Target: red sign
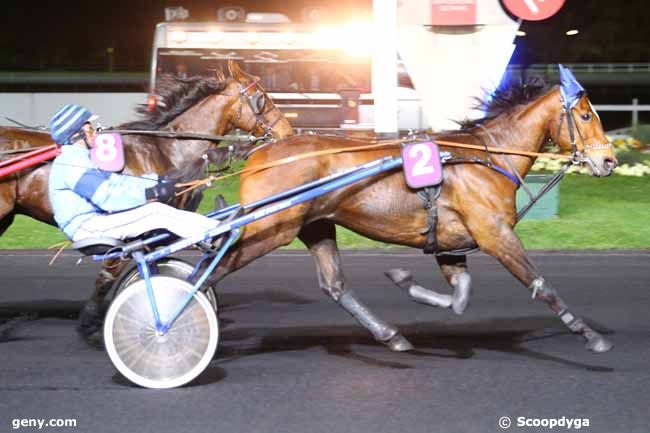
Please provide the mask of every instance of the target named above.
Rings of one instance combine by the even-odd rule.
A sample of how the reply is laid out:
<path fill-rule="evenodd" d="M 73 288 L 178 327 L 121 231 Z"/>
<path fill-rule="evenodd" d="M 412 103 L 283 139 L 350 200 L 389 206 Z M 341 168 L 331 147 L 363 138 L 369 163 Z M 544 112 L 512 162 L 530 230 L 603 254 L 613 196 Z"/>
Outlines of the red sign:
<path fill-rule="evenodd" d="M 447 25 L 451 26 L 456 25 L 475 25 L 477 20 L 476 6 L 477 0 L 431 0 L 432 8 L 432 25 Z"/>
<path fill-rule="evenodd" d="M 552 16 L 558 12 L 564 4 L 565 0 L 503 0 L 503 2 L 508 11 L 514 15 L 524 20 L 533 21 L 537 21 L 546 19 Z"/>

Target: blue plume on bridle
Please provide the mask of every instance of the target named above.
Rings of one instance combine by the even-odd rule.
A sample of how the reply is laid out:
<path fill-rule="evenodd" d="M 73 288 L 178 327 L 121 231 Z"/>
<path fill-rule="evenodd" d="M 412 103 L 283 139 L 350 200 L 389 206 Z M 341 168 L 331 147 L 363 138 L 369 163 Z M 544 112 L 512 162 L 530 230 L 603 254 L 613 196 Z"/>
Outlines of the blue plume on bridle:
<path fill-rule="evenodd" d="M 558 64 L 559 68 L 561 85 L 561 93 L 565 106 L 571 109 L 575 106 L 586 91 L 577 80 L 571 71 L 571 70 L 565 67 L 561 64 Z"/>

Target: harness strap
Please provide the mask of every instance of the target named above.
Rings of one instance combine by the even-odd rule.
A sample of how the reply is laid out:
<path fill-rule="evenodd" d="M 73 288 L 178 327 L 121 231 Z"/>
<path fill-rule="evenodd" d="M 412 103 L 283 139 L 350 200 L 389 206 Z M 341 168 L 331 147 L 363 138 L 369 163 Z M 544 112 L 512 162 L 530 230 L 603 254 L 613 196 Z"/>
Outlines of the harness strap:
<path fill-rule="evenodd" d="M 507 177 L 514 182 L 517 187 L 522 186 L 530 198 L 532 198 L 532 194 L 521 175 L 518 171 L 513 165 L 508 155 L 502 155 L 502 157 L 505 161 L 511 171 L 512 172 L 505 172 L 505 170 L 502 172 L 500 167 L 494 168 L 493 169 L 503 174 Z M 498 143 L 490 131 L 481 124 L 478 126 L 484 131 L 495 146 L 498 146 Z M 482 137 L 477 137 L 482 141 L 483 141 Z M 513 172 L 514 176 L 515 180 L 513 180 Z"/>
<path fill-rule="evenodd" d="M 497 165 L 493 164 L 492 164 L 488 166 L 488 167 L 497 172 L 503 175 L 513 182 L 517 187 L 524 185 L 517 177 L 508 171 Z M 527 192 L 532 195 L 528 189 L 526 186 L 526 188 Z"/>
<path fill-rule="evenodd" d="M 428 235 L 423 250 L 424 254 L 432 254 L 436 253 L 438 249 L 437 236 L 437 225 L 438 219 L 437 200 L 441 192 L 441 185 L 435 185 L 437 186 L 427 187 L 416 192 L 417 197 L 423 201 L 425 209 L 427 210 L 427 227 L 420 233 Z"/>
<path fill-rule="evenodd" d="M 443 162 L 443 164 L 479 164 L 491 169 L 502 175 L 506 177 L 518 187 L 520 186 L 520 182 L 516 177 L 506 170 L 496 164 L 492 164 L 485 160 L 478 158 L 451 158 Z"/>

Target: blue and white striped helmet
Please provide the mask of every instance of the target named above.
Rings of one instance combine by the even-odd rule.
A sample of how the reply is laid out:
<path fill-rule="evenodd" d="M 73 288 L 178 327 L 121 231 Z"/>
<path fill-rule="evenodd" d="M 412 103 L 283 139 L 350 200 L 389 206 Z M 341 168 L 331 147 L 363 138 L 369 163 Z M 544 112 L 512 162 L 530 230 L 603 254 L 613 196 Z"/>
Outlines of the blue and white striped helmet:
<path fill-rule="evenodd" d="M 76 104 L 66 104 L 57 111 L 51 119 L 48 126 L 52 137 L 56 143 L 63 145 L 70 144 L 70 140 L 74 134 L 81 130 L 84 124 L 89 121 L 94 117 L 90 111 L 84 107 Z"/>

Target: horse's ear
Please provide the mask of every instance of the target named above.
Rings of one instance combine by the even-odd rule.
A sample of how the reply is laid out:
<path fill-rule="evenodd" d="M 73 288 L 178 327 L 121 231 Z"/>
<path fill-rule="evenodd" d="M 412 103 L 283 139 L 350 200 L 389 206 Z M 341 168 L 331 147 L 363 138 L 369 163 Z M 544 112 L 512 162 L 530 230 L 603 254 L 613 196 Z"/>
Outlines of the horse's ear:
<path fill-rule="evenodd" d="M 253 75 L 246 72 L 240 68 L 238 62 L 231 59 L 228 62 L 228 68 L 231 75 L 236 81 L 245 86 L 250 84 L 255 81 L 259 81 L 259 78 Z"/>
<path fill-rule="evenodd" d="M 215 78 L 219 81 L 223 82 L 227 80 L 226 79 L 225 73 L 224 73 L 222 68 L 221 67 L 217 67 L 215 71 Z"/>
<path fill-rule="evenodd" d="M 239 64 L 235 61 L 229 58 L 228 63 L 228 69 L 230 74 L 236 81 L 240 82 L 243 77 L 242 71 L 239 66 Z"/>

